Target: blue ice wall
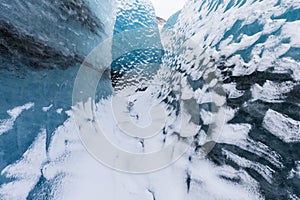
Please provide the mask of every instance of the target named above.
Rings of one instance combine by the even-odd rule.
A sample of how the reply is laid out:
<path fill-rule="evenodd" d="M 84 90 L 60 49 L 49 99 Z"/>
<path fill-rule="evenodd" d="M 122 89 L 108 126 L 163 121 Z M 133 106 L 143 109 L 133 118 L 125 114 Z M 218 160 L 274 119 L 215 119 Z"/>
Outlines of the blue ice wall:
<path fill-rule="evenodd" d="M 163 48 L 160 39 L 159 31 L 155 13 L 152 3 L 146 0 L 133 0 L 129 1 L 124 1 L 118 12 L 114 28 L 114 34 L 112 51 L 113 55 L 113 62 L 111 66 L 113 83 L 119 78 L 129 71 L 137 68 L 141 65 L 154 64 L 161 64 L 161 60 L 163 55 Z M 154 67 L 149 65 L 149 69 L 153 68 L 153 71 L 158 70 Z"/>

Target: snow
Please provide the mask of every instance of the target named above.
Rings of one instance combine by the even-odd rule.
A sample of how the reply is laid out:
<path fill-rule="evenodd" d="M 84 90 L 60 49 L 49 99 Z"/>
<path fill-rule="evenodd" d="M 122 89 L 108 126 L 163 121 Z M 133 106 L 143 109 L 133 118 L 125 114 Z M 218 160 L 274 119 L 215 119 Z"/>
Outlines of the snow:
<path fill-rule="evenodd" d="M 92 200 L 101 198 L 108 199 L 130 199 L 134 200 L 145 199 L 153 199 L 153 195 L 158 199 L 169 199 L 180 200 L 184 199 L 191 200 L 199 198 L 212 199 L 260 199 L 260 195 L 257 192 L 257 184 L 251 177 L 241 170 L 236 170 L 228 166 L 221 167 L 216 166 L 206 159 L 202 160 L 195 159 L 190 165 L 185 156 L 169 167 L 153 173 L 136 175 L 118 172 L 106 167 L 95 160 L 84 148 L 75 132 L 77 127 L 72 117 L 57 129 L 51 142 L 48 155 L 50 160 L 44 165 L 43 170 L 44 175 L 47 180 L 52 181 L 56 188 L 54 195 L 54 199 L 79 200 L 85 198 Z M 185 180 L 187 171 L 184 169 L 188 169 L 192 177 L 190 192 L 188 194 Z M 220 178 L 221 176 L 230 177 L 238 177 L 242 180 L 240 184 L 236 184 Z M 38 154 L 39 152 L 36 148 L 34 153 Z M 59 180 L 54 181 L 58 176 Z M 65 143 L 66 139 L 69 142 Z M 172 187 L 169 186 L 172 182 Z M 24 194 L 20 192 L 19 195 Z M 57 175 L 64 174 L 61 176 Z"/>
<path fill-rule="evenodd" d="M 251 89 L 253 98 L 253 101 L 258 100 L 258 99 L 266 102 L 275 103 L 279 103 L 284 102 L 287 96 L 287 95 L 293 88 L 293 87 L 297 84 L 290 81 L 286 82 L 278 83 L 270 81 L 266 81 L 263 86 L 261 86 L 257 84 L 253 85 Z"/>
<path fill-rule="evenodd" d="M 263 122 L 263 127 L 275 136 L 287 143 L 296 143 L 300 141 L 300 122 L 290 118 L 284 115 L 273 110 L 269 109 L 265 115 Z"/>
<path fill-rule="evenodd" d="M 13 129 L 14 123 L 15 121 L 23 111 L 28 110 L 34 107 L 34 103 L 28 103 L 22 106 L 16 107 L 12 109 L 7 111 L 8 115 L 12 118 L 1 120 L 0 121 L 0 135 L 1 135 L 10 130 Z"/>
<path fill-rule="evenodd" d="M 62 108 L 59 108 L 55 111 L 59 114 L 61 114 L 63 110 Z"/>
<path fill-rule="evenodd" d="M 13 181 L 2 185 L 0 188 L 0 196 L 4 199 L 25 199 L 29 193 L 33 188 L 39 179 L 41 172 L 41 168 L 42 164 L 46 161 L 46 131 L 42 130 L 37 137 L 33 143 L 26 152 L 25 152 L 20 160 L 8 166 L 2 170 L 1 174 L 8 178 L 12 178 Z"/>
<path fill-rule="evenodd" d="M 256 171 L 260 174 L 270 183 L 272 183 L 273 180 L 272 179 L 273 174 L 275 171 L 268 166 L 256 162 L 250 161 L 229 151 L 225 150 L 222 150 L 223 154 L 229 159 L 233 161 L 241 167 L 254 169 Z"/>
<path fill-rule="evenodd" d="M 223 88 L 225 89 L 227 94 L 229 94 L 229 96 L 227 97 L 232 98 L 238 98 L 244 95 L 245 92 L 240 90 L 237 90 L 236 87 L 236 83 L 230 83 L 226 84 L 223 84 Z"/>
<path fill-rule="evenodd" d="M 53 106 L 53 104 L 48 105 L 50 106 L 46 106 L 41 109 L 45 112 L 46 112 L 50 110 Z"/>
<path fill-rule="evenodd" d="M 283 35 L 290 36 L 291 42 L 290 44 L 295 47 L 298 48 L 300 48 L 300 37 L 298 33 L 297 35 L 298 27 L 300 26 L 300 22 L 298 21 L 294 21 L 296 22 L 287 22 L 284 26 L 283 24 L 282 33 Z"/>

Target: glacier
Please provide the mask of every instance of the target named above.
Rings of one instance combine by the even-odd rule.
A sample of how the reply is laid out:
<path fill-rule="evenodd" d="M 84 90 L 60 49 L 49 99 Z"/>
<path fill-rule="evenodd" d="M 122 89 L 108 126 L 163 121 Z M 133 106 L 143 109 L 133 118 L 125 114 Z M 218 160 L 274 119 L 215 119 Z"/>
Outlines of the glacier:
<path fill-rule="evenodd" d="M 300 95 L 300 38 L 298 32 L 300 25 L 300 2 L 293 0 L 205 0 L 199 1 L 187 0 L 183 8 L 168 19 L 162 28 L 150 0 L 52 0 L 28 1 L 2 0 L 0 4 L 0 92 L 0 200 L 39 199 L 163 199 L 292 199 L 300 199 L 300 148 Z M 176 141 L 188 144 L 188 149 L 173 162 L 149 173 L 127 173 L 100 162 L 89 149 L 79 133 L 84 126 L 101 123 L 105 137 L 116 146 L 129 153 L 150 154 L 166 147 Z M 148 111 L 154 103 L 164 106 L 168 118 L 164 122 L 158 109 L 150 115 L 157 126 L 164 125 L 153 138 L 139 138 L 124 134 L 118 129 L 123 125 L 124 129 L 132 121 L 142 126 L 148 125 Z M 130 96 L 129 107 L 119 107 L 129 113 L 130 118 L 121 118 L 116 123 L 111 103 L 114 95 Z M 96 69 L 104 69 L 101 78 L 95 71 L 93 60 L 111 64 Z M 83 84 L 77 87 L 78 80 Z"/>

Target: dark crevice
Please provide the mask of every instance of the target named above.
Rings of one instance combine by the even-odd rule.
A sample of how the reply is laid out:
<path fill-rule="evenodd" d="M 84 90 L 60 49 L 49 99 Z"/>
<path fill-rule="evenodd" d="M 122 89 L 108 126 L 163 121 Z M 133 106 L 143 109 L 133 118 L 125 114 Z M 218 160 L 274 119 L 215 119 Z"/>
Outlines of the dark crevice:
<path fill-rule="evenodd" d="M 187 192 L 188 193 L 189 193 L 191 184 L 191 176 L 187 171 L 186 178 Z"/>
<path fill-rule="evenodd" d="M 156 200 L 155 194 L 154 191 L 153 191 L 149 189 L 148 188 L 148 192 L 150 192 L 152 196 L 152 199 L 155 200 Z"/>

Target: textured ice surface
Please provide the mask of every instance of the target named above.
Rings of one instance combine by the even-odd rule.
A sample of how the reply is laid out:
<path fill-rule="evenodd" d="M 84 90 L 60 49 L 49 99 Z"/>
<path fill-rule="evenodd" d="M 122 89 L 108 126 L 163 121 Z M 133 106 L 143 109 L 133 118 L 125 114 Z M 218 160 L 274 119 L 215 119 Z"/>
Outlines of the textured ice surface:
<path fill-rule="evenodd" d="M 171 17 L 159 35 L 155 14 L 150 1 L 140 0 L 118 1 L 116 6 L 110 1 L 63 0 L 59 1 L 11 1 L 5 0 L 0 3 L 0 54 L 0 95 L 0 199 L 100 199 L 190 199 L 299 199 L 299 161 L 300 85 L 299 36 L 298 32 L 300 7 L 299 1 L 256 0 L 188 1 L 182 9 Z M 161 81 L 169 74 L 162 69 L 177 71 L 175 75 L 182 78 L 180 82 L 173 81 L 184 86 L 182 99 L 190 109 L 186 109 L 190 121 L 185 126 L 197 132 L 189 151 L 174 164 L 160 171 L 148 174 L 136 175 L 117 172 L 99 163 L 86 151 L 77 134 L 77 128 L 71 106 L 72 87 L 80 61 L 102 40 L 137 28 L 141 29 L 135 37 L 127 38 L 133 45 L 116 44 L 111 48 L 125 47 L 124 52 L 133 47 L 138 47 L 145 42 L 158 49 L 164 47 L 165 53 L 145 49 L 124 55 L 116 65 L 112 65 L 114 84 L 121 89 L 127 84 L 139 80 L 140 76 L 126 78 L 127 72 L 143 63 L 160 62 L 156 68 L 142 68 L 148 77 L 154 76 Z M 168 94 L 163 103 L 170 108 L 170 118 L 163 130 L 152 140 L 142 140 L 119 134 L 111 120 L 108 104 L 112 88 L 108 80 L 99 83 L 98 98 L 105 97 L 97 103 L 98 118 L 105 124 L 107 137 L 116 145 L 126 150 L 141 153 L 159 149 L 177 138 L 176 127 L 168 126 L 176 123 L 176 102 L 172 94 Z M 132 116 L 143 116 L 134 120 L 141 124 L 145 123 L 146 104 L 152 99 L 149 93 L 156 94 L 156 89 L 139 85 L 136 92 L 132 97 Z M 202 147 L 208 146 L 213 139 L 217 144 L 204 159 L 201 155 Z M 218 137 L 212 137 L 212 127 L 221 125 L 222 112 L 225 123 Z M 160 41 L 170 28 L 174 31 L 166 41 Z"/>

